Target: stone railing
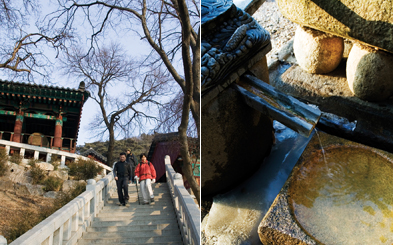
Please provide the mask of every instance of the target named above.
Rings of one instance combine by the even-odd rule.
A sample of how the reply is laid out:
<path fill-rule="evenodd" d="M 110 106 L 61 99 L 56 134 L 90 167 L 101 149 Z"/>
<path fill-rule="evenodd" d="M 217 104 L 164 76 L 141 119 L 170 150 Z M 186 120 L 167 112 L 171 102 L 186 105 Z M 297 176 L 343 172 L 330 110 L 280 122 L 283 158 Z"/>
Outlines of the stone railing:
<path fill-rule="evenodd" d="M 26 151 L 29 151 L 34 152 L 34 159 L 38 159 L 40 154 L 44 154 L 46 157 L 46 162 L 50 162 L 51 158 L 52 155 L 55 154 L 61 157 L 60 166 L 61 167 L 65 167 L 66 158 L 72 161 L 76 159 L 81 159 L 88 160 L 89 158 L 76 154 L 58 150 L 52 149 L 21 143 L 13 142 L 5 140 L 0 140 L 0 146 L 4 146 L 6 150 L 6 153 L 9 154 L 11 148 L 12 149 L 17 149 L 20 153 L 20 155 L 24 157 Z M 106 165 L 99 162 L 95 161 L 97 165 L 101 166 L 105 171 L 103 171 L 106 176 L 107 172 L 111 172 L 112 168 Z"/>
<path fill-rule="evenodd" d="M 74 245 L 81 236 L 88 226 L 89 227 L 93 219 L 103 207 L 105 202 L 109 196 L 111 191 L 116 189 L 114 182 L 113 174 L 111 173 L 97 182 L 94 180 L 88 180 L 88 184 L 86 187 L 86 191 L 81 194 L 70 202 L 43 221 L 11 243 L 9 245 L 29 245 L 33 244 L 40 245 L 58 245 L 62 244 L 69 245 Z M 0 245 L 7 245 L 7 241 L 0 235 Z"/>
<path fill-rule="evenodd" d="M 176 213 L 177 218 L 178 222 L 181 232 L 184 244 L 196 245 L 200 245 L 200 212 L 197 205 L 194 200 L 185 188 L 183 184 L 183 180 L 181 174 L 175 172 L 171 164 L 169 156 L 165 156 L 165 163 L 167 183 L 170 190 L 172 199 Z"/>

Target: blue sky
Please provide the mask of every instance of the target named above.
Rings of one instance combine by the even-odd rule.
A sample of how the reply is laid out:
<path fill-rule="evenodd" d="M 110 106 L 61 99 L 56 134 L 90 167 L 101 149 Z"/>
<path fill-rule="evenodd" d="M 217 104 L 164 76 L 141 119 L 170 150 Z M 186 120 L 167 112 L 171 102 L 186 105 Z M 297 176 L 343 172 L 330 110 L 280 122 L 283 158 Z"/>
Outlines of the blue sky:
<path fill-rule="evenodd" d="M 127 54 L 136 58 L 140 58 L 147 54 L 151 51 L 151 47 L 145 40 L 141 40 L 135 33 L 135 32 L 125 30 L 120 33 L 116 33 L 112 31 L 106 32 L 104 36 L 100 39 L 101 43 L 110 44 L 108 43 L 115 42 L 120 43 L 126 50 Z M 99 140 L 96 138 L 91 138 L 92 133 L 85 129 L 88 128 L 92 118 L 98 111 L 98 105 L 90 98 L 85 104 L 83 108 L 78 140 L 78 145 L 82 145 L 88 142 L 93 142 Z M 51 81 L 56 86 L 74 88 L 78 88 L 80 81 L 72 78 L 71 79 L 61 73 L 61 72 L 56 66 L 51 75 Z M 87 36 L 91 33 L 91 29 L 87 28 L 87 23 L 80 19 L 80 24 L 77 31 L 80 36 L 80 43 L 85 43 L 86 46 L 90 44 L 86 39 L 86 34 Z M 56 4 L 56 1 L 52 0 L 42 0 L 40 1 L 42 8 L 42 16 L 43 16 L 50 12 Z M 44 52 L 48 55 L 52 62 L 56 63 L 60 60 L 55 58 L 55 53 L 49 49 Z M 10 80 L 9 77 L 5 76 L 2 70 L 0 70 L 0 79 Z M 114 87 L 112 90 L 122 92 L 122 88 Z M 29 30 L 31 32 L 36 31 L 35 27 L 32 25 Z M 35 83 L 43 83 L 39 79 L 35 79 Z M 135 132 L 132 136 L 137 136 L 140 132 Z M 17 82 L 28 82 L 21 80 L 13 80 Z M 153 127 L 147 126 L 148 129 Z"/>

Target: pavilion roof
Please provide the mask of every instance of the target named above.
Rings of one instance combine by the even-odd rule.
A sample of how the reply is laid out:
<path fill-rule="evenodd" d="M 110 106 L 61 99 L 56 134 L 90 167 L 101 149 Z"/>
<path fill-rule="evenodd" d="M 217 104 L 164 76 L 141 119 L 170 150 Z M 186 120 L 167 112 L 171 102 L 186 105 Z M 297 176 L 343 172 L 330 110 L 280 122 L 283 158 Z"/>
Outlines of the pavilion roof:
<path fill-rule="evenodd" d="M 55 86 L 51 86 L 39 84 L 25 83 L 6 81 L 0 80 L 0 95 L 5 96 L 17 97 L 24 98 L 42 98 L 44 102 L 50 103 L 53 99 L 57 100 L 68 101 L 76 101 L 84 103 L 88 98 L 91 94 L 85 90 L 83 81 L 81 82 L 78 89 L 67 88 Z"/>

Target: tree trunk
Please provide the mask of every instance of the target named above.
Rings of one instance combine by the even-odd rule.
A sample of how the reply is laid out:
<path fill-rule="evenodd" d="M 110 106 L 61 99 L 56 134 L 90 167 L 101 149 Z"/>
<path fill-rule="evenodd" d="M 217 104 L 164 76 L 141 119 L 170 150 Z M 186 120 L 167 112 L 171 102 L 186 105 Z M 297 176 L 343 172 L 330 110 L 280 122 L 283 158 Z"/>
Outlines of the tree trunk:
<path fill-rule="evenodd" d="M 111 168 L 113 165 L 113 164 L 116 160 L 115 156 L 113 156 L 114 147 L 115 145 L 115 141 L 113 125 L 112 125 L 108 128 L 109 132 L 109 142 L 107 156 L 107 162 Z"/>

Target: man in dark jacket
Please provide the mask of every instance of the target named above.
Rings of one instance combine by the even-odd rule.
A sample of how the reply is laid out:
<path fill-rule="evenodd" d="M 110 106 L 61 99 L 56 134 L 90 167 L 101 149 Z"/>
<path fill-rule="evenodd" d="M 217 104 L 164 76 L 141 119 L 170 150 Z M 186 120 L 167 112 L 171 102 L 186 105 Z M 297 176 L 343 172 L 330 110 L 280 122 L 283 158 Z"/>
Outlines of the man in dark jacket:
<path fill-rule="evenodd" d="M 126 154 L 124 153 L 120 153 L 120 161 L 116 162 L 113 169 L 114 179 L 116 180 L 118 195 L 119 200 L 120 204 L 119 205 L 125 206 L 125 202 L 129 200 L 128 189 L 128 183 L 132 182 L 130 181 L 132 174 L 132 170 L 130 165 L 126 160 Z M 123 193 L 124 190 L 124 195 Z"/>
<path fill-rule="evenodd" d="M 127 149 L 126 161 L 130 164 L 131 168 L 131 173 L 132 171 L 131 178 L 131 182 L 133 182 L 134 178 L 134 174 L 136 166 L 137 166 L 138 162 L 134 154 L 132 154 L 130 149 Z"/>

